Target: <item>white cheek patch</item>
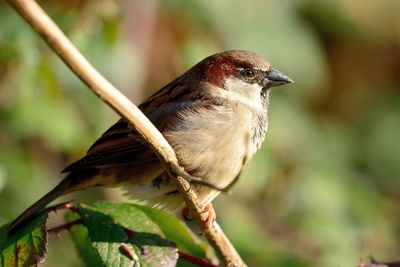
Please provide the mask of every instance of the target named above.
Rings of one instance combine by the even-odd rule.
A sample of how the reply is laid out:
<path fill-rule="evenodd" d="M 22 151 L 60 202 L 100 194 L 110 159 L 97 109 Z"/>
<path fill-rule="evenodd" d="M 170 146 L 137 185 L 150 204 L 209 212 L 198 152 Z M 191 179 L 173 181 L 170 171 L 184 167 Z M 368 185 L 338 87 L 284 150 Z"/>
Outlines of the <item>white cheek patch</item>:
<path fill-rule="evenodd" d="M 261 93 L 262 87 L 257 83 L 250 84 L 238 78 L 232 77 L 228 77 L 225 82 L 225 89 L 229 91 L 231 97 L 233 96 L 236 101 L 245 103 L 246 105 L 253 106 L 261 106 Z"/>

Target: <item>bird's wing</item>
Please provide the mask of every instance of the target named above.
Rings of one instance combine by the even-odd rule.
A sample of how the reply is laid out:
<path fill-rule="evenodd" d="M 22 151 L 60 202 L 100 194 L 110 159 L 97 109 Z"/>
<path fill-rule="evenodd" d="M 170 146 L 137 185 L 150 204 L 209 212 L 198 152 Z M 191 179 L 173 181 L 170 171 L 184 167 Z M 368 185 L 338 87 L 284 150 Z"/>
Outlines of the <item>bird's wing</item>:
<path fill-rule="evenodd" d="M 70 172 L 93 168 L 103 168 L 130 165 L 137 165 L 156 160 L 156 157 L 149 148 L 141 143 L 139 137 L 130 128 L 127 122 L 121 119 L 102 135 L 91 147 L 88 151 L 86 156 L 65 168 L 62 172 Z"/>
<path fill-rule="evenodd" d="M 66 167 L 62 172 L 67 172 L 78 171 L 93 168 L 105 168 L 121 166 L 130 166 L 141 165 L 153 161 L 157 161 L 156 155 L 143 143 L 141 139 L 133 129 L 124 119 L 121 119 L 105 132 L 89 149 L 86 156 Z M 145 102 L 138 106 L 161 132 L 176 119 L 179 112 L 190 106 L 193 102 L 187 94 L 190 90 L 177 79 L 163 88 L 152 96 Z"/>

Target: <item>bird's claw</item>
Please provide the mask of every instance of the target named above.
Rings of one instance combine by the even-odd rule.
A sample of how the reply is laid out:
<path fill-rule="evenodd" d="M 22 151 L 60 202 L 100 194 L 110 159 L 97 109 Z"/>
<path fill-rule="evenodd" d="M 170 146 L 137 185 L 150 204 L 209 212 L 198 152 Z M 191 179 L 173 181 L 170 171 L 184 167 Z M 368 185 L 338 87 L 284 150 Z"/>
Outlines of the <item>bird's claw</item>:
<path fill-rule="evenodd" d="M 211 203 L 207 203 L 209 204 L 204 205 L 202 209 L 201 214 L 203 214 L 207 213 L 207 216 L 203 222 L 204 222 L 204 226 L 203 231 L 205 231 L 209 230 L 216 219 L 216 213 Z M 190 211 L 190 209 L 186 206 L 181 210 L 181 214 L 184 220 L 188 221 L 192 221 L 195 219 L 191 216 Z"/>
<path fill-rule="evenodd" d="M 204 222 L 204 229 L 202 230 L 206 231 L 209 230 L 215 221 L 216 219 L 216 213 L 211 203 L 207 203 L 203 208 L 202 214 L 203 213 L 207 213 L 207 217 L 205 221 Z"/>

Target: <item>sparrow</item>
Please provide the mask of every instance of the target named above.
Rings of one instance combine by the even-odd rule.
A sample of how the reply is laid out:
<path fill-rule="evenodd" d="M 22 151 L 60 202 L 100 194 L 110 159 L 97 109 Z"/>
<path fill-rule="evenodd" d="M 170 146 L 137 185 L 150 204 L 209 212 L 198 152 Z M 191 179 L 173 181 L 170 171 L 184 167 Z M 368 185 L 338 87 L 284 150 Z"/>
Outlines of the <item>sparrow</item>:
<path fill-rule="evenodd" d="M 139 108 L 159 130 L 174 149 L 180 165 L 191 175 L 203 179 L 216 187 L 197 184 L 192 185 L 201 203 L 205 208 L 221 192 L 214 187 L 228 188 L 236 181 L 243 167 L 260 147 L 264 139 L 268 125 L 267 115 L 270 88 L 293 82 L 289 77 L 271 67 L 270 63 L 255 53 L 241 50 L 232 50 L 208 56 L 185 73 L 165 86 L 142 103 Z M 129 196 L 135 200 L 152 206 L 171 211 L 175 211 L 184 208 L 184 202 L 173 180 L 168 175 L 154 153 L 134 130 L 126 120 L 120 119 L 99 138 L 89 149 L 84 157 L 65 168 L 62 172 L 67 174 L 65 178 L 49 192 L 30 207 L 11 223 L 9 229 L 10 233 L 40 211 L 48 204 L 60 196 L 76 191 L 98 186 L 113 187 L 123 187 Z"/>

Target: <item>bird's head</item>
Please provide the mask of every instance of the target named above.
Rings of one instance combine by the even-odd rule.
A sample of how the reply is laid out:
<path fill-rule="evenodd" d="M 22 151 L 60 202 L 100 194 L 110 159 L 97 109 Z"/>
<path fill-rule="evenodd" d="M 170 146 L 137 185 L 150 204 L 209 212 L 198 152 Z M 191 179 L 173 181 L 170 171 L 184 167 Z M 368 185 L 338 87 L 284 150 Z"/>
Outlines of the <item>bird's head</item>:
<path fill-rule="evenodd" d="M 202 81 L 208 83 L 226 91 L 225 95 L 228 94 L 235 98 L 239 98 L 243 101 L 247 101 L 259 103 L 267 101 L 268 93 L 269 88 L 293 82 L 289 77 L 277 70 L 271 67 L 270 63 L 255 53 L 241 50 L 233 50 L 211 55 L 193 67 L 191 72 Z"/>

